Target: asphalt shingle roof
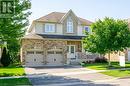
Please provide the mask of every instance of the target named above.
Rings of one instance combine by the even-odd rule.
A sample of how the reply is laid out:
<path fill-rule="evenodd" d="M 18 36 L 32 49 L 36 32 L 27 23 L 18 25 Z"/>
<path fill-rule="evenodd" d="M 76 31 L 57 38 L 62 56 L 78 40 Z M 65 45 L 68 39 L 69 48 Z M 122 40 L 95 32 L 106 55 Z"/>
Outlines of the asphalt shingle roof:
<path fill-rule="evenodd" d="M 44 38 L 59 39 L 75 39 L 80 40 L 84 37 L 86 36 L 76 36 L 64 35 L 53 35 L 41 34 L 36 34 L 43 37 Z"/>
<path fill-rule="evenodd" d="M 35 21 L 46 22 L 54 22 L 59 23 L 62 18 L 66 13 L 57 12 L 53 12 L 40 18 L 35 20 Z M 78 17 L 78 18 L 81 23 L 82 24 L 87 25 L 91 25 L 93 23 L 91 21 Z"/>
<path fill-rule="evenodd" d="M 45 38 L 52 39 L 69 39 L 76 40 L 80 40 L 84 37 L 86 36 L 77 36 L 63 35 L 56 35 L 42 34 L 29 34 L 27 35 L 26 35 L 22 38 L 25 39 L 47 39 Z"/>

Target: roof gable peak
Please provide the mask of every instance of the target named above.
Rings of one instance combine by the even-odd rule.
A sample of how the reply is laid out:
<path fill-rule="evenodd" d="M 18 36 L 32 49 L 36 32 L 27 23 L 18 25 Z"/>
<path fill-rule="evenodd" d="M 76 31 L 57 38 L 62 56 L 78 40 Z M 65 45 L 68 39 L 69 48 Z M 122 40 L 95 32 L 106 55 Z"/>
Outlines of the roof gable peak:
<path fill-rule="evenodd" d="M 60 22 L 62 23 L 69 15 L 70 14 L 74 15 L 74 17 L 76 17 L 77 22 L 78 20 L 78 18 L 77 17 L 71 9 L 61 18 Z"/>

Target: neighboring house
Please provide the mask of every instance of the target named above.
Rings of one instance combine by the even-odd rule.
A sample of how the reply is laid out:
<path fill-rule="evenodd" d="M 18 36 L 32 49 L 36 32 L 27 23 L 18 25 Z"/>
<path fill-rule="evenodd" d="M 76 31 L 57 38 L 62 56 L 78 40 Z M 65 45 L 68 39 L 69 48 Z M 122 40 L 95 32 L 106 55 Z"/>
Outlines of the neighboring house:
<path fill-rule="evenodd" d="M 130 48 L 128 48 L 125 52 L 126 61 L 130 61 Z M 127 18 L 128 25 L 130 30 L 130 18 L 128 20 Z"/>
<path fill-rule="evenodd" d="M 110 54 L 110 58 L 111 56 L 110 60 L 113 61 L 119 61 L 120 60 L 119 56 L 125 56 L 125 60 L 128 61 L 130 61 L 130 48 L 129 48 L 123 52 L 114 52 Z M 130 27 L 130 19 L 125 20 L 128 22 L 128 26 Z M 105 56 L 108 60 L 108 54 L 107 54 Z"/>
<path fill-rule="evenodd" d="M 84 53 L 83 54 L 84 48 L 83 50 L 81 39 L 85 36 L 84 31 L 85 30 L 86 30 L 91 33 L 91 29 L 89 27 L 92 23 L 92 22 L 82 18 L 78 17 L 70 10 L 70 11 L 66 13 L 54 12 L 51 13 L 33 21 L 31 26 L 28 31 L 28 35 L 26 35 L 22 38 L 21 43 L 21 62 L 27 66 L 59 66 L 69 64 L 74 64 L 87 59 Z M 94 58 L 94 56 L 90 58 L 90 59 Z"/>

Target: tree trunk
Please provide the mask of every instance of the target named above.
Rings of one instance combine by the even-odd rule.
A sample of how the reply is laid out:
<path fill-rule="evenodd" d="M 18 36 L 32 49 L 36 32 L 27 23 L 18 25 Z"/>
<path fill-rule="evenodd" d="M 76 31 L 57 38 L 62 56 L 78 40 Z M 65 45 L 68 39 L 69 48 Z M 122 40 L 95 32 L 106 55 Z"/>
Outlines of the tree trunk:
<path fill-rule="evenodd" d="M 110 55 L 110 53 L 108 53 L 108 66 L 111 66 Z"/>

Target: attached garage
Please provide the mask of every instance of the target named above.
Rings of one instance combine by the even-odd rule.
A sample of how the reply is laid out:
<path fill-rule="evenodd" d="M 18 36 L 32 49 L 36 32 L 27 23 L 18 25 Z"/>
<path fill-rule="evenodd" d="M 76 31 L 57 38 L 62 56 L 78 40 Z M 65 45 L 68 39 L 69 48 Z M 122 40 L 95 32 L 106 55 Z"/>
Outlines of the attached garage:
<path fill-rule="evenodd" d="M 27 51 L 25 60 L 25 64 L 26 66 L 35 67 L 42 66 L 43 64 L 43 51 Z"/>
<path fill-rule="evenodd" d="M 63 54 L 61 50 L 56 49 L 54 50 L 50 50 L 46 53 L 48 53 L 47 58 L 47 66 L 59 66 L 63 65 Z"/>

